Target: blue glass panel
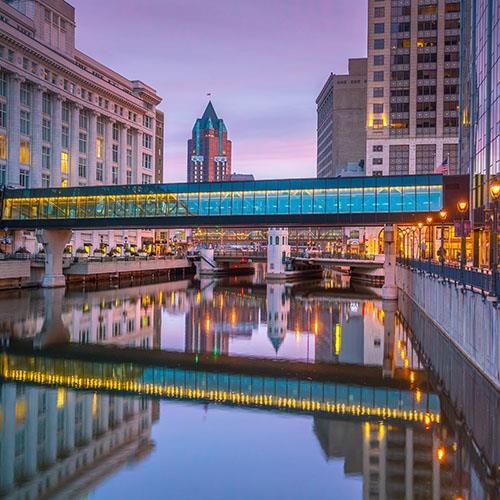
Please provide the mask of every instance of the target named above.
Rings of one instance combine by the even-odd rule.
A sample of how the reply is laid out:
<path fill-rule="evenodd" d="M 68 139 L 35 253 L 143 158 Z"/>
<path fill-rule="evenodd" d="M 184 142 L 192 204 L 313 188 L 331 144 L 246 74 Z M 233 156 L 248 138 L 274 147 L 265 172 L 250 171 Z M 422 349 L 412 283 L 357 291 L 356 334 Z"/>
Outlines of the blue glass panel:
<path fill-rule="evenodd" d="M 241 215 L 243 212 L 243 196 L 241 192 L 233 192 L 232 197 L 232 215 Z"/>
<path fill-rule="evenodd" d="M 293 214 L 300 214 L 301 212 L 302 205 L 301 198 L 301 191 L 296 190 L 292 190 L 290 193 L 290 213 Z"/>
<path fill-rule="evenodd" d="M 416 186 L 416 211 L 429 211 L 429 190 L 428 186 Z"/>
<path fill-rule="evenodd" d="M 232 201 L 232 193 L 227 191 L 222 193 L 221 192 L 220 213 L 222 215 L 231 215 Z"/>
<path fill-rule="evenodd" d="M 243 195 L 243 214 L 253 214 L 254 212 L 254 193 L 255 192 L 252 191 L 248 192 L 244 192 Z"/>
<path fill-rule="evenodd" d="M 177 214 L 175 214 L 179 216 L 183 216 L 187 215 L 188 211 L 188 198 L 187 193 L 179 193 L 177 196 Z"/>
<path fill-rule="evenodd" d="M 255 206 L 255 212 L 253 212 L 257 215 L 261 215 L 265 214 L 266 206 L 266 195 L 265 191 L 256 191 L 255 194 L 254 202 Z"/>
<path fill-rule="evenodd" d="M 364 189 L 364 193 L 363 210 L 365 213 L 368 212 L 376 212 L 376 191 L 375 187 L 365 187 Z"/>
<path fill-rule="evenodd" d="M 312 213 L 313 203 L 313 201 L 312 190 L 306 190 L 302 191 L 302 212 L 300 213 Z"/>
<path fill-rule="evenodd" d="M 352 187 L 351 190 L 351 212 L 355 213 L 359 213 L 363 212 L 363 188 L 357 187 Z"/>
<path fill-rule="evenodd" d="M 267 191 L 267 195 L 266 212 L 268 214 L 276 214 L 278 210 L 277 192 L 275 191 Z"/>
<path fill-rule="evenodd" d="M 200 193 L 199 202 L 199 214 L 202 215 L 208 215 L 209 211 L 209 193 L 205 192 L 204 193 Z"/>
<path fill-rule="evenodd" d="M 288 214 L 290 210 L 289 193 L 289 191 L 278 191 L 278 213 L 281 214 Z"/>
<path fill-rule="evenodd" d="M 349 213 L 351 210 L 351 199 L 350 188 L 340 188 L 339 191 L 339 213 Z"/>
<path fill-rule="evenodd" d="M 159 198 L 158 203 L 158 212 L 160 216 L 166 216 L 167 214 L 167 196 L 162 194 Z"/>
<path fill-rule="evenodd" d="M 378 187 L 377 190 L 377 212 L 388 212 L 389 210 L 389 191 L 387 187 Z"/>
<path fill-rule="evenodd" d="M 430 202 L 430 210 L 433 211 L 438 211 L 442 209 L 443 208 L 442 193 L 442 186 L 436 186 L 430 186 L 429 190 Z"/>
<path fill-rule="evenodd" d="M 318 189 L 314 190 L 314 213 L 325 213 L 326 208 L 325 195 L 325 190 L 323 189 Z"/>
<path fill-rule="evenodd" d="M 413 186 L 405 186 L 403 189 L 403 211 L 407 212 L 411 212 L 415 211 L 415 205 L 416 207 L 415 199 L 416 201 L 415 194 L 415 187 Z"/>
<path fill-rule="evenodd" d="M 403 203 L 402 190 L 401 186 L 392 186 L 390 189 L 390 211 L 393 212 L 401 212 L 402 210 Z"/>
<path fill-rule="evenodd" d="M 209 207 L 209 211 L 210 215 L 219 215 L 220 213 L 220 196 L 221 196 L 220 192 L 211 192 L 210 195 Z"/>
<path fill-rule="evenodd" d="M 190 192 L 188 196 L 188 215 L 198 215 L 199 211 L 199 193 L 197 192 Z"/>
<path fill-rule="evenodd" d="M 334 189 L 327 189 L 325 195 L 325 197 L 326 213 L 330 214 L 334 214 L 338 212 L 338 191 L 335 187 Z"/>

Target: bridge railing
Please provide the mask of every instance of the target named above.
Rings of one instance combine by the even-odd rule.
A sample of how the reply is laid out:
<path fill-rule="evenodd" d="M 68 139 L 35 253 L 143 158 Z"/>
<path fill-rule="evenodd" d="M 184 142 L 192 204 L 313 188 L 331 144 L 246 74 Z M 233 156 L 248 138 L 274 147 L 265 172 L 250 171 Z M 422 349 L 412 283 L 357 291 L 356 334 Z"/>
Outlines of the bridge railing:
<path fill-rule="evenodd" d="M 449 282 L 461 285 L 465 288 L 487 295 L 494 289 L 499 289 L 493 287 L 493 281 L 496 277 L 496 284 L 500 284 L 500 279 L 498 271 L 495 278 L 490 271 L 486 270 L 468 267 L 461 268 L 455 265 L 445 264 L 427 260 L 420 260 L 402 257 L 397 257 L 398 264 L 420 272 L 424 272 Z M 499 293 L 496 292 L 498 298 Z"/>

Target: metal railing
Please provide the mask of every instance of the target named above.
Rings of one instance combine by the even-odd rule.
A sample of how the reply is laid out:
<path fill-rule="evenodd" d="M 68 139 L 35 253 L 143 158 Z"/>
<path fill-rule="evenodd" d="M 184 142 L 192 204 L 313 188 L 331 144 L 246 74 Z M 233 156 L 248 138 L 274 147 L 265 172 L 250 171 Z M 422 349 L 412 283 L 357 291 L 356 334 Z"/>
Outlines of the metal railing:
<path fill-rule="evenodd" d="M 459 266 L 447 264 L 442 264 L 434 261 L 420 260 L 402 257 L 397 257 L 397 263 L 402 266 L 438 277 L 448 282 L 452 282 L 461 285 L 465 288 L 480 292 L 484 295 L 488 295 L 493 288 L 493 276 L 490 271 L 476 268 L 464 267 L 462 270 Z M 496 276 L 496 283 L 500 283 L 499 273 L 497 271 Z"/>

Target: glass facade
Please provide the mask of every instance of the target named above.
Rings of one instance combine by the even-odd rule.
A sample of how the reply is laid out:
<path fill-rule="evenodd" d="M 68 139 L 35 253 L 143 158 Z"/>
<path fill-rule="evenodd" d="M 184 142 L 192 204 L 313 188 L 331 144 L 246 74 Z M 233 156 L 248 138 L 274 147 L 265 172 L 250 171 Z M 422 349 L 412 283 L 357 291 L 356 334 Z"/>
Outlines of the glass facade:
<path fill-rule="evenodd" d="M 10 190 L 4 192 L 2 220 L 29 220 L 40 221 L 50 219 L 95 219 L 212 216 L 255 216 L 316 214 L 320 215 L 378 213 L 406 213 L 439 211 L 443 205 L 443 180 L 441 175 L 408 176 L 254 181 L 213 183 L 163 184 L 120 186 Z"/>

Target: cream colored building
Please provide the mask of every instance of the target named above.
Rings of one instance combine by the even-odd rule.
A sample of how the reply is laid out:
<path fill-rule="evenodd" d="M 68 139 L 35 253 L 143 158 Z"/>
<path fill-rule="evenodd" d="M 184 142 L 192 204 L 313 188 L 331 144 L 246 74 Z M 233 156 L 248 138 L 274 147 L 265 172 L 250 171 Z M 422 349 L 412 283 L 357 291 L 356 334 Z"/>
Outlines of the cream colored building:
<path fill-rule="evenodd" d="M 459 96 L 460 0 L 368 0 L 368 74 L 366 175 L 398 175 L 431 173 L 445 160 L 449 160 L 449 173 L 456 173 L 458 161 L 458 112 Z"/>
<path fill-rule="evenodd" d="M 75 48 L 75 9 L 64 0 L 0 0 L 0 185 L 31 188 L 144 183 L 155 182 L 156 141 L 155 126 L 155 115 L 161 99 L 153 88 L 138 80 L 129 80 Z M 152 241 L 152 231 L 96 231 L 85 233 L 74 233 L 73 244 L 76 248 L 88 243 L 95 249 L 102 243 L 113 246 L 124 241 L 139 246 L 145 241 Z M 36 247 L 34 236 L 18 233 L 14 246 Z"/>

